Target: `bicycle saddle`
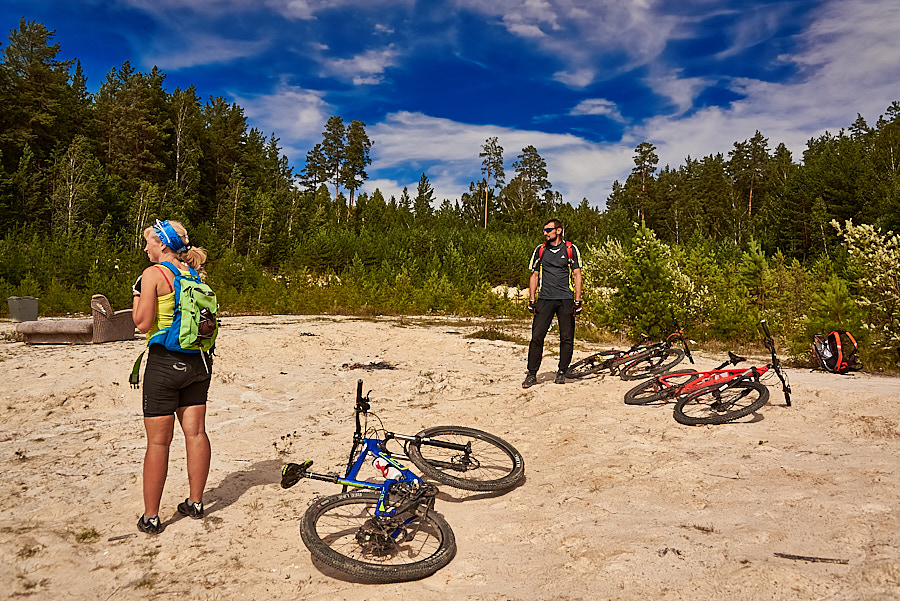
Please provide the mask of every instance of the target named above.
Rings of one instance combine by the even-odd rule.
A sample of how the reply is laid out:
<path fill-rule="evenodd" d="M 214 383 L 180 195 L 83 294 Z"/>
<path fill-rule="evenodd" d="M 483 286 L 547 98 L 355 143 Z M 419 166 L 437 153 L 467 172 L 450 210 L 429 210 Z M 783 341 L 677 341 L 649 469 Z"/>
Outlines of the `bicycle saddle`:
<path fill-rule="evenodd" d="M 741 362 L 746 361 L 746 357 L 738 356 L 733 353 L 734 352 L 729 351 L 728 354 L 729 356 L 729 360 L 732 365 L 736 365 Z"/>

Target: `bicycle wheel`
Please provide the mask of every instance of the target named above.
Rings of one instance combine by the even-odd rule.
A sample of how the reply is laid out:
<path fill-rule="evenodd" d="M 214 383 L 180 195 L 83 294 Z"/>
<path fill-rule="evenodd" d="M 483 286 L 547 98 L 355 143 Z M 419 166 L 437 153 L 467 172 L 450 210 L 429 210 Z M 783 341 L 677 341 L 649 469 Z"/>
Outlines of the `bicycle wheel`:
<path fill-rule="evenodd" d="M 450 562 L 456 553 L 455 537 L 449 525 L 443 517 L 431 510 L 422 517 L 412 510 L 394 518 L 376 518 L 375 510 L 379 497 L 378 492 L 354 491 L 318 499 L 305 512 L 300 525 L 301 538 L 313 556 L 335 569 L 370 582 L 384 583 L 414 580 L 429 576 Z"/>
<path fill-rule="evenodd" d="M 620 377 L 624 380 L 630 380 L 641 379 L 666 372 L 684 359 L 684 351 L 670 346 L 669 348 L 653 349 L 645 356 L 629 363 L 622 368 L 619 373 Z"/>
<path fill-rule="evenodd" d="M 479 430 L 456 426 L 440 426 L 422 430 L 416 436 L 436 442 L 446 442 L 468 446 L 468 451 L 449 449 L 434 445 L 425 440 L 420 443 L 408 442 L 407 449 L 410 460 L 427 476 L 437 481 L 463 490 L 480 491 L 501 491 L 515 486 L 524 476 L 524 461 L 520 453 L 510 444 L 496 436 Z"/>
<path fill-rule="evenodd" d="M 571 378 L 579 378 L 594 374 L 606 368 L 608 360 L 615 358 L 618 353 L 612 350 L 598 352 L 576 362 L 571 364 L 566 371 L 566 377 Z"/>
<path fill-rule="evenodd" d="M 664 382 L 660 382 L 657 377 L 642 382 L 625 393 L 624 400 L 627 405 L 643 405 L 658 401 L 666 400 L 678 394 L 682 386 L 699 378 L 699 374 L 694 370 L 680 370 L 666 375 Z"/>
<path fill-rule="evenodd" d="M 702 388 L 677 402 L 674 409 L 674 419 L 684 425 L 722 424 L 750 414 L 765 405 L 769 397 L 769 389 L 764 385 L 755 381 L 743 380 L 729 385 L 722 391 L 716 386 Z"/>

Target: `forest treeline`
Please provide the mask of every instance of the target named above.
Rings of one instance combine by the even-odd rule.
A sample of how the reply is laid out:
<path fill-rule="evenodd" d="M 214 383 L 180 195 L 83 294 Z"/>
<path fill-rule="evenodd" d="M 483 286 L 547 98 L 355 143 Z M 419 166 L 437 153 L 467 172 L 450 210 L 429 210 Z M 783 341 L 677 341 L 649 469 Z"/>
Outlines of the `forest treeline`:
<path fill-rule="evenodd" d="M 629 334 L 665 335 L 674 314 L 695 338 L 735 342 L 755 341 L 757 320 L 767 318 L 800 355 L 814 333 L 842 327 L 858 333 L 870 366 L 896 364 L 900 347 L 900 266 L 895 230 L 900 220 L 900 102 L 893 102 L 871 127 L 861 116 L 845 130 L 811 139 L 799 160 L 758 132 L 729 151 L 659 168 L 655 147 L 646 141 L 635 148 L 633 170 L 625 182 L 615 182 L 603 210 L 555 192 L 544 160 L 535 146 L 525 146 L 510 163 L 497 137 L 472 150 L 482 166 L 459 199 L 437 199 L 425 172 L 413 190 L 404 189 L 399 198 L 363 192 L 373 144 L 362 121 L 332 116 L 296 174 L 275 133 L 249 127 L 242 107 L 221 97 L 203 98 L 196 88 L 166 90 L 164 72 L 139 73 L 128 62 L 112 68 L 93 94 L 77 59 L 65 59 L 46 26 L 24 19 L 9 34 L 0 67 L 0 296 L 37 295 L 43 315 L 86 311 L 91 293 L 105 293 L 117 307 L 128 304 L 130 285 L 146 264 L 141 231 L 157 217 L 183 220 L 196 243 L 210 250 L 208 273 L 226 312 L 401 314 L 443 313 L 525 316 L 521 301 L 490 292 L 496 286 L 525 287 L 528 255 L 541 238 L 539 228 L 550 216 L 560 218 L 585 257 L 587 310 L 582 334 L 592 327 Z"/>

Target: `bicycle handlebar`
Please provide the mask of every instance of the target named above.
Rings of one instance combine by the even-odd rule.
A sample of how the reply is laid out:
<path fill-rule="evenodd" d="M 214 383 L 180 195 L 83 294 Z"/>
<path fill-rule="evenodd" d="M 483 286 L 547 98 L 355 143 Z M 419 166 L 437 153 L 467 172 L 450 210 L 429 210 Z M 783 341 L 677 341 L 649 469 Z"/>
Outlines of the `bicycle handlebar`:
<path fill-rule="evenodd" d="M 772 367 L 782 384 L 782 388 L 787 406 L 791 406 L 790 396 L 791 392 L 791 387 L 787 382 L 785 376 L 782 372 L 779 358 L 777 357 L 775 349 L 774 340 L 768 327 L 767 322 L 764 318 L 760 323 L 765 335 L 764 343 L 767 350 L 769 350 L 772 356 Z"/>
<path fill-rule="evenodd" d="M 363 380 L 358 378 L 357 386 L 355 412 L 355 430 L 347 465 L 346 473 L 349 474 L 355 459 L 357 449 L 359 448 L 363 441 L 363 435 L 360 414 L 368 412 L 370 405 L 368 401 L 368 395 L 364 398 L 362 394 L 363 386 Z M 347 491 L 346 485 L 342 488 L 342 493 Z"/>
<path fill-rule="evenodd" d="M 368 400 L 368 394 L 364 398 L 362 394 L 363 386 L 363 379 L 358 379 L 357 385 L 356 402 L 356 409 L 357 413 L 364 412 L 362 413 L 368 412 L 370 408 L 370 404 Z"/>

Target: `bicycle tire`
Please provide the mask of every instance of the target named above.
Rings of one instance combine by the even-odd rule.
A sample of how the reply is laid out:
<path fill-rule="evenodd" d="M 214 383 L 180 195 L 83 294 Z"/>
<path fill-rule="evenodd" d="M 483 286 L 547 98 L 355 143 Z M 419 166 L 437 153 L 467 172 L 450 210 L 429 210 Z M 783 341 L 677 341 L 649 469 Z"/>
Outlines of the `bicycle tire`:
<path fill-rule="evenodd" d="M 600 351 L 571 364 L 566 371 L 566 377 L 571 378 L 580 378 L 594 374 L 607 368 L 607 361 L 616 357 L 619 352 L 612 350 Z"/>
<path fill-rule="evenodd" d="M 429 478 L 456 488 L 473 491 L 499 491 L 511 488 L 524 479 L 524 459 L 514 447 L 499 437 L 477 429 L 455 426 L 438 426 L 423 430 L 417 434 L 418 437 L 471 446 L 471 453 L 464 454 L 459 451 L 413 442 L 407 444 L 407 453 L 411 461 Z"/>
<path fill-rule="evenodd" d="M 624 398 L 625 403 L 631 405 L 643 405 L 668 399 L 677 395 L 682 385 L 695 381 L 701 376 L 695 370 L 680 370 L 666 375 L 665 386 L 661 386 L 659 380 L 655 377 L 640 383 L 625 393 Z M 673 377 L 684 373 L 685 377 Z"/>
<path fill-rule="evenodd" d="M 626 380 L 631 380 L 642 379 L 663 373 L 667 371 L 679 363 L 684 359 L 685 355 L 683 350 L 669 346 L 668 348 L 656 349 L 651 350 L 646 356 L 630 362 L 621 369 L 619 373 L 621 379 Z"/>
<path fill-rule="evenodd" d="M 375 524 L 375 510 L 379 497 L 379 493 L 366 491 L 353 491 L 318 499 L 307 509 L 300 523 L 301 539 L 312 555 L 325 564 L 337 570 L 372 583 L 387 583 L 417 580 L 431 575 L 451 561 L 456 553 L 455 537 L 447 521 L 431 509 L 422 517 L 411 511 L 405 516 L 412 520 L 401 529 L 393 530 L 393 537 L 370 530 Z"/>
<path fill-rule="evenodd" d="M 703 388 L 679 400 L 676 404 L 673 413 L 675 420 L 684 425 L 714 425 L 726 423 L 753 413 L 766 404 L 769 397 L 769 390 L 764 384 L 750 380 L 742 380 L 728 385 L 721 391 L 719 386 L 711 386 Z"/>

